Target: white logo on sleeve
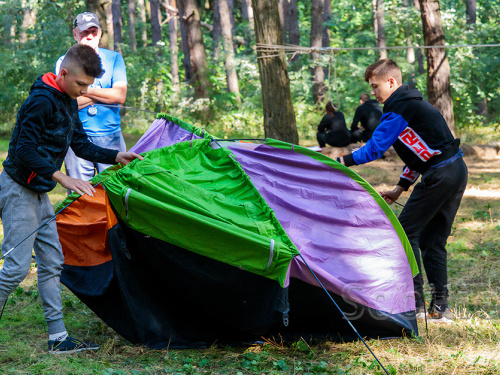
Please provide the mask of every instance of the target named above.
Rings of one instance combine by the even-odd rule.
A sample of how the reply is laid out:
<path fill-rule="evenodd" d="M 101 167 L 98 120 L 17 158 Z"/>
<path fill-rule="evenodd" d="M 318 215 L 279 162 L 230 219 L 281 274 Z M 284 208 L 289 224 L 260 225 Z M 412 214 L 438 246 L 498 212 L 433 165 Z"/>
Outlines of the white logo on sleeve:
<path fill-rule="evenodd" d="M 408 127 L 399 135 L 398 139 L 402 142 L 415 154 L 424 162 L 429 160 L 433 156 L 441 154 L 440 150 L 432 150 L 412 128 Z"/>

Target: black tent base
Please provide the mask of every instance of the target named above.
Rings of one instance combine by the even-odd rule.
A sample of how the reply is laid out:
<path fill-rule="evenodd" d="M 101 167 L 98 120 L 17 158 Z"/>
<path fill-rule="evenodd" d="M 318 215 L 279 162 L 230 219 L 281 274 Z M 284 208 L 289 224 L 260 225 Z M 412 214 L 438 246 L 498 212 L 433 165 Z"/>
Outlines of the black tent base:
<path fill-rule="evenodd" d="M 209 347 L 215 343 L 223 345 L 248 345 L 264 339 L 290 341 L 307 340 L 348 341 L 358 339 L 355 333 L 323 290 L 319 288 L 292 278 L 289 287 L 284 289 L 276 282 L 215 260 L 196 254 L 163 241 L 146 236 L 123 225 L 118 224 L 108 231 L 113 260 L 97 267 L 79 267 L 65 265 L 61 281 L 113 329 L 131 343 L 145 345 L 155 349 L 170 348 L 198 348 Z M 406 314 L 390 315 L 332 295 L 362 336 L 368 338 L 387 338 L 417 335 L 415 311 Z M 288 311 L 288 326 L 284 325 L 284 315 Z"/>

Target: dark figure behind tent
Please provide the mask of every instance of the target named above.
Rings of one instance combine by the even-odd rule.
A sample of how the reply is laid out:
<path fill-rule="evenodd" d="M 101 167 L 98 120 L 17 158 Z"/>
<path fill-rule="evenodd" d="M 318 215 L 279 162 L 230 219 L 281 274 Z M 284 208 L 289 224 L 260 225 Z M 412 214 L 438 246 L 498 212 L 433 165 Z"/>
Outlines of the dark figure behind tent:
<path fill-rule="evenodd" d="M 338 111 L 330 101 L 326 105 L 326 113 L 322 119 L 318 127 L 317 138 L 320 147 L 324 147 L 328 144 L 334 147 L 345 147 L 351 143 L 351 136 L 349 131 L 348 131 L 343 113 Z"/>
<path fill-rule="evenodd" d="M 370 99 L 369 94 L 362 94 L 360 97 L 360 106 L 357 107 L 351 127 L 351 142 L 354 143 L 362 141 L 365 142 L 371 138 L 374 131 L 380 123 L 380 120 L 383 113 L 381 108 L 377 100 Z M 357 126 L 361 122 L 361 129 Z"/>

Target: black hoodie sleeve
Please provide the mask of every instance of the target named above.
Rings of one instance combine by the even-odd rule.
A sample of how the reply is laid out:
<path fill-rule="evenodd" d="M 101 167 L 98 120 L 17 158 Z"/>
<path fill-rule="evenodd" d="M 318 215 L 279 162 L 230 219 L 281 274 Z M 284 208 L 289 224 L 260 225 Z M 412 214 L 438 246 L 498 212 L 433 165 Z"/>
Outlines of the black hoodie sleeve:
<path fill-rule="evenodd" d="M 358 106 L 355 112 L 351 127 L 351 132 L 352 132 L 358 129 L 358 124 L 359 124 L 362 112 L 361 106 Z"/>
<path fill-rule="evenodd" d="M 331 124 L 331 117 L 328 115 L 324 115 L 319 125 L 318 126 L 318 133 L 323 133 L 326 131 L 330 130 Z"/>
<path fill-rule="evenodd" d="M 78 157 L 94 162 L 98 163 L 109 164 L 116 164 L 116 157 L 119 151 L 100 147 L 94 144 L 89 140 L 87 135 L 83 129 L 83 125 L 79 119 L 77 119 L 77 126 L 74 131 L 71 146 L 72 149 Z"/>
<path fill-rule="evenodd" d="M 38 152 L 37 146 L 39 143 L 43 128 L 51 118 L 53 109 L 52 101 L 44 96 L 39 96 L 34 100 L 30 100 L 26 105 L 23 116 L 24 116 L 20 124 L 16 147 L 16 155 L 23 164 L 37 174 L 48 180 L 52 180 L 52 175 L 59 169 L 52 164 L 48 162 L 46 158 Z"/>

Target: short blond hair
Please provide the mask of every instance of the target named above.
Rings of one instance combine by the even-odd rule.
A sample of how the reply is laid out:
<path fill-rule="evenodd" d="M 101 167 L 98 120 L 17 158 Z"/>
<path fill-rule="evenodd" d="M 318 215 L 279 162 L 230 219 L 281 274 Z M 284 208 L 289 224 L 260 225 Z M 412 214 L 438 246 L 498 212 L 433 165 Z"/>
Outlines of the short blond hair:
<path fill-rule="evenodd" d="M 395 61 L 388 59 L 382 59 L 372 64 L 366 69 L 364 78 L 366 82 L 369 82 L 369 78 L 376 77 L 384 79 L 388 79 L 389 77 L 393 77 L 396 81 L 398 85 L 402 85 L 402 75 L 401 70 Z"/>

